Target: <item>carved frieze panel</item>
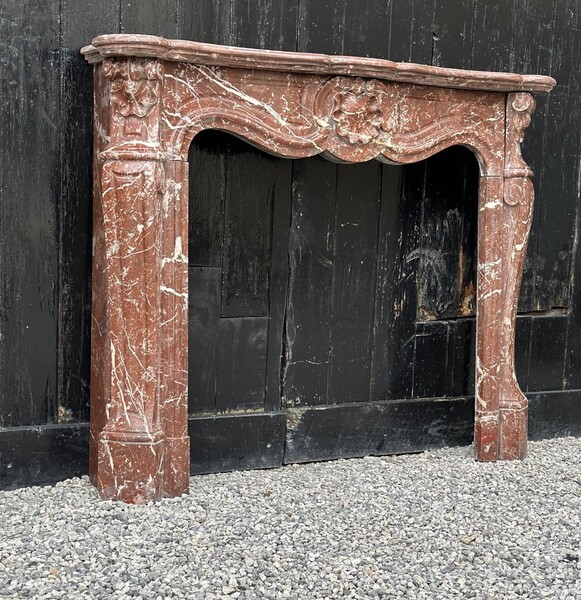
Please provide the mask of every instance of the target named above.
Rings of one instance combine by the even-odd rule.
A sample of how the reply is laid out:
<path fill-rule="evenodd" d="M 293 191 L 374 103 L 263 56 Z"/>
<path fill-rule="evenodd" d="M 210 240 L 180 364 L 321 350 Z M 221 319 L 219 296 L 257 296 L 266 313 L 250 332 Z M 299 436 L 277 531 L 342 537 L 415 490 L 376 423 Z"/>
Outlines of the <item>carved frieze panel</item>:
<path fill-rule="evenodd" d="M 288 77 L 281 73 L 250 72 L 234 73 L 214 67 L 176 66 L 169 64 L 164 84 L 168 103 L 164 108 L 162 135 L 167 154 L 185 159 L 190 142 L 198 131 L 207 128 L 225 129 L 275 155 L 298 158 L 324 153 L 329 159 L 347 162 L 360 162 L 376 158 L 387 162 L 406 163 L 421 160 L 453 144 L 467 145 L 476 153 L 484 173 L 501 174 L 504 167 L 503 140 L 505 105 L 504 95 L 432 88 L 359 77 Z M 465 111 L 468 103 L 473 103 L 471 112 Z"/>

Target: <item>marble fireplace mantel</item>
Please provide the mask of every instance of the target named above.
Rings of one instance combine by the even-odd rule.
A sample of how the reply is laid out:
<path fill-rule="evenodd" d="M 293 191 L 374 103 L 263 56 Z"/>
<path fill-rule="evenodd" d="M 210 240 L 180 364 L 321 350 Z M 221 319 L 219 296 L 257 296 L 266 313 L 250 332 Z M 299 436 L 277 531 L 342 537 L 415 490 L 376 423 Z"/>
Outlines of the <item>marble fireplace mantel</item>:
<path fill-rule="evenodd" d="M 91 392 L 90 476 L 102 497 L 136 503 L 179 495 L 189 490 L 189 439 L 187 433 L 187 318 L 188 148 L 196 133 L 209 128 L 227 131 L 276 156 L 296 158 L 321 154 L 335 161 L 358 162 L 374 159 L 399 164 L 420 161 L 452 145 L 463 145 L 475 152 L 480 168 L 478 235 L 475 450 L 477 460 L 518 459 L 525 457 L 527 434 L 527 402 L 514 376 L 514 347 L 516 307 L 533 206 L 532 172 L 522 158 L 520 146 L 535 106 L 531 92 L 549 92 L 555 83 L 551 77 L 457 70 L 374 59 L 246 49 L 136 35 L 102 35 L 81 51 L 94 67 L 94 228 Z"/>

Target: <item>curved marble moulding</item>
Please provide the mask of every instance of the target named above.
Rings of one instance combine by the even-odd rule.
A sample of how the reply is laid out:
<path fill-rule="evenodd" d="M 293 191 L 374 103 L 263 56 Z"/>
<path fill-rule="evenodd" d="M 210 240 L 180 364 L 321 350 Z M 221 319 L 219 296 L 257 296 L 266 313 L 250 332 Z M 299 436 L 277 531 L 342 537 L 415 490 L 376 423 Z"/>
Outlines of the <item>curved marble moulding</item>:
<path fill-rule="evenodd" d="M 245 49 L 135 35 L 103 35 L 81 50 L 95 71 L 94 222 L 90 474 L 102 497 L 138 503 L 187 492 L 189 476 L 189 439 L 187 433 L 187 317 L 188 147 L 198 131 L 211 128 L 230 132 L 274 155 L 293 158 L 321 155 L 340 162 L 359 162 L 373 159 L 400 164 L 422 160 L 451 145 L 467 145 L 478 158 L 481 175 L 479 198 L 478 247 L 475 450 L 477 460 L 518 459 L 526 456 L 527 404 L 514 375 L 514 332 L 517 300 L 533 206 L 532 174 L 519 150 L 535 104 L 531 92 L 549 92 L 555 83 L 551 77 L 457 70 L 372 59 Z"/>

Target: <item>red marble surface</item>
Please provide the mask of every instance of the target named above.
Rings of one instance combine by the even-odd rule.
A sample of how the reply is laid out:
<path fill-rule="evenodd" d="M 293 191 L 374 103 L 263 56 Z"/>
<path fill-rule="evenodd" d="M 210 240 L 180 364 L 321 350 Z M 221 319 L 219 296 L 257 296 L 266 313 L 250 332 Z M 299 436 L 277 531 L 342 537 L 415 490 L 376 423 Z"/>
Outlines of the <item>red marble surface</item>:
<path fill-rule="evenodd" d="M 475 449 L 478 460 L 519 459 L 526 455 L 527 404 L 514 375 L 514 333 L 517 299 L 533 208 L 532 173 L 521 157 L 520 146 L 535 105 L 530 92 L 548 92 L 555 83 L 551 77 L 455 70 L 374 59 L 277 52 L 228 47 L 136 35 L 105 35 L 81 51 L 95 68 L 95 159 L 90 474 L 102 497 L 136 503 L 187 493 L 189 477 L 189 441 L 187 433 L 187 296 L 188 148 L 195 134 L 207 128 L 226 130 L 275 155 L 296 158 L 321 154 L 332 160 L 355 163 L 372 159 L 401 164 L 422 160 L 451 145 L 463 144 L 474 152 L 480 165 L 477 314 Z"/>

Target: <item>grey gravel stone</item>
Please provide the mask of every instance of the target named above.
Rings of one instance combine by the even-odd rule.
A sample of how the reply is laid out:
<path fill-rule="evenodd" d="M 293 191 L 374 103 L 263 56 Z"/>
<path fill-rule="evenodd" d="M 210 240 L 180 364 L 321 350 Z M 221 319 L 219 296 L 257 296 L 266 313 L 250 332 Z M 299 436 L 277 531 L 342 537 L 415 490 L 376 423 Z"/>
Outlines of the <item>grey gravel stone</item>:
<path fill-rule="evenodd" d="M 0 598 L 72 598 L 158 600 L 168 598 L 218 600 L 349 598 L 358 599 L 388 598 L 425 599 L 472 598 L 486 600 L 536 599 L 581 600 L 581 439 L 564 438 L 529 444 L 529 457 L 523 462 L 482 464 L 472 461 L 472 448 L 447 449 L 416 455 L 365 458 L 286 467 L 267 471 L 241 472 L 193 477 L 190 495 L 143 507 L 100 501 L 87 479 L 73 479 L 48 487 L 0 492 Z"/>

